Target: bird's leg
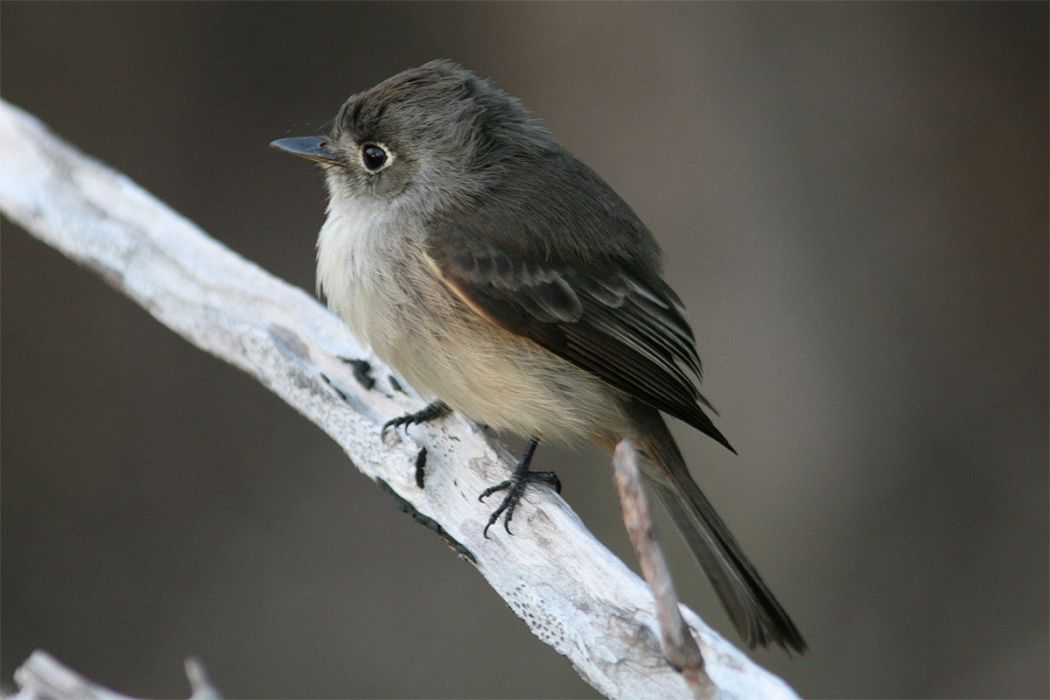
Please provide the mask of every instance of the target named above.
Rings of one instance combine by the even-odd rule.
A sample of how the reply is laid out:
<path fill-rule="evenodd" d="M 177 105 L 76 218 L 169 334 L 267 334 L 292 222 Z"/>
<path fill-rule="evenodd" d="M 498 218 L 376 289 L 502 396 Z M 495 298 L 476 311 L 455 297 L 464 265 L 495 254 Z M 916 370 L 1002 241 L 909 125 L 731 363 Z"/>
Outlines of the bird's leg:
<path fill-rule="evenodd" d="M 492 513 L 484 529 L 483 534 L 487 538 L 488 529 L 503 516 L 505 530 L 510 534 L 509 524 L 517 507 L 528 485 L 532 483 L 544 483 L 554 488 L 556 492 L 560 493 L 561 489 L 560 481 L 554 471 L 534 472 L 528 469 L 539 440 L 533 437 L 529 442 L 522 457 L 517 464 L 512 474 L 511 478 L 484 490 L 479 497 L 479 501 L 483 501 L 487 497 L 498 491 L 508 491 L 499 507 Z"/>
<path fill-rule="evenodd" d="M 443 402 L 438 400 L 430 403 L 422 409 L 416 412 L 396 417 L 384 423 L 381 429 L 381 433 L 385 434 L 388 429 L 404 426 L 406 427 L 415 424 L 428 422 L 444 416 L 451 412 L 451 408 Z"/>

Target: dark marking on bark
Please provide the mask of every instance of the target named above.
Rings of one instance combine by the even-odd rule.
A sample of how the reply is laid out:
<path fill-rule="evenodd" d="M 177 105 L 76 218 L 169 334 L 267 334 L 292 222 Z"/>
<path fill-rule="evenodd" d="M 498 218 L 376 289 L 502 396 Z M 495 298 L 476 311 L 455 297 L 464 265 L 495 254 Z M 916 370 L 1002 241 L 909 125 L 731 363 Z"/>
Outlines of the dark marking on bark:
<path fill-rule="evenodd" d="M 427 447 L 422 447 L 417 455 L 415 462 L 415 482 L 420 489 L 424 488 L 425 469 L 427 460 L 428 452 Z"/>
<path fill-rule="evenodd" d="M 417 522 L 434 531 L 457 553 L 477 566 L 477 559 L 473 553 L 450 535 L 438 522 L 421 513 L 410 503 L 402 497 L 385 481 L 377 478 L 376 482 L 380 489 L 393 497 L 399 510 L 408 514 Z"/>
<path fill-rule="evenodd" d="M 335 385 L 327 375 L 322 372 L 320 376 L 325 383 L 345 402 L 347 402 L 348 398 L 346 394 L 337 387 Z"/>
<path fill-rule="evenodd" d="M 341 357 L 339 359 L 353 368 L 353 373 L 356 380 L 367 390 L 371 390 L 375 388 L 375 380 L 371 374 L 372 366 L 367 360 Z"/>

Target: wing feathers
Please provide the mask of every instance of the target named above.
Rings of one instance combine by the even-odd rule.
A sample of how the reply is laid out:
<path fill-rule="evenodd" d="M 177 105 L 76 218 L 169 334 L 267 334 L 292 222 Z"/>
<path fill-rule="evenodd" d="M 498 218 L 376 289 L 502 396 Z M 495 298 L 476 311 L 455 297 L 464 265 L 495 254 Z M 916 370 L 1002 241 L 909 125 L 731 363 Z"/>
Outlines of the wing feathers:
<path fill-rule="evenodd" d="M 693 335 L 683 315 L 680 301 L 663 281 L 646 282 L 626 272 L 575 268 L 508 256 L 501 251 L 476 244 L 476 249 L 461 249 L 449 254 L 442 245 L 428 249 L 429 262 L 446 286 L 472 310 L 508 331 L 527 337 L 637 399 L 688 422 L 733 449 L 705 414 L 699 404 L 709 406 L 690 377 L 701 378 L 701 366 Z"/>

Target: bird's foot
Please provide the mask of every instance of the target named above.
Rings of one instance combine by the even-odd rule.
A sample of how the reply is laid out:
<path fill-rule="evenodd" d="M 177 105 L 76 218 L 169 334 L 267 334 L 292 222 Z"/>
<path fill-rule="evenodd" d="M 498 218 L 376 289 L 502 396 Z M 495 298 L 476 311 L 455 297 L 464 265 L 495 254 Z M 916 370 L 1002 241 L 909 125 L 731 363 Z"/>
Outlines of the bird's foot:
<path fill-rule="evenodd" d="M 529 484 L 542 483 L 550 486 L 560 493 L 561 489 L 560 481 L 554 471 L 534 472 L 528 470 L 534 452 L 538 443 L 538 439 L 531 439 L 524 454 L 516 466 L 510 478 L 498 484 L 484 490 L 479 497 L 479 502 L 499 491 L 507 491 L 506 495 L 498 508 L 491 514 L 482 534 L 488 539 L 487 530 L 503 516 L 504 528 L 508 534 L 513 534 L 510 530 L 509 525 L 514 513 L 524 494 Z"/>
<path fill-rule="evenodd" d="M 406 428 L 413 424 L 419 424 L 431 421 L 446 415 L 452 411 L 443 401 L 434 401 L 419 411 L 394 418 L 384 423 L 381 429 L 381 433 L 385 434 L 388 429 L 402 427 Z"/>

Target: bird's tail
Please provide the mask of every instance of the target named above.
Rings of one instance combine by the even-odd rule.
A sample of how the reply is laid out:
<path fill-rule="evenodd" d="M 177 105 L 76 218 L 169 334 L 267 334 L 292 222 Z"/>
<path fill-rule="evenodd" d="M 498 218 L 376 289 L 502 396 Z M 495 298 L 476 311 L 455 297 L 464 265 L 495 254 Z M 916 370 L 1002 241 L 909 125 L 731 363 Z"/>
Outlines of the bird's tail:
<path fill-rule="evenodd" d="M 640 445 L 650 464 L 643 466 L 643 475 L 664 504 L 714 587 L 737 630 L 752 648 L 775 643 L 788 650 L 804 652 L 807 646 L 792 621 L 746 557 L 726 526 L 691 476 L 680 452 L 662 417 L 654 410 L 646 408 L 636 411 Z"/>

